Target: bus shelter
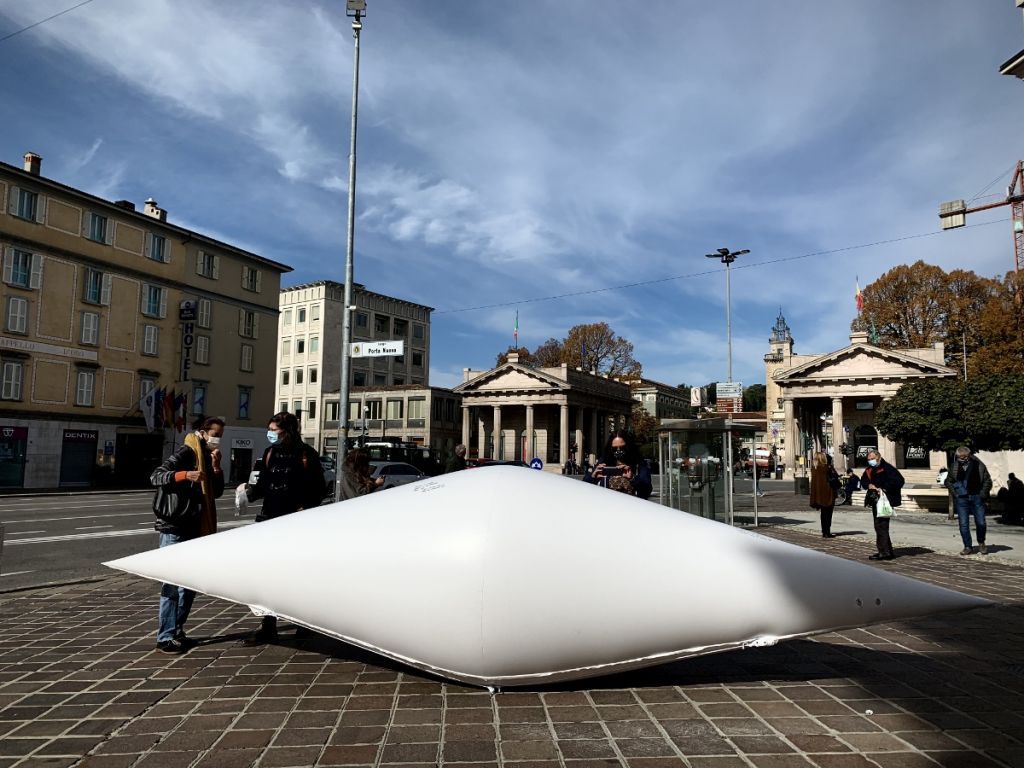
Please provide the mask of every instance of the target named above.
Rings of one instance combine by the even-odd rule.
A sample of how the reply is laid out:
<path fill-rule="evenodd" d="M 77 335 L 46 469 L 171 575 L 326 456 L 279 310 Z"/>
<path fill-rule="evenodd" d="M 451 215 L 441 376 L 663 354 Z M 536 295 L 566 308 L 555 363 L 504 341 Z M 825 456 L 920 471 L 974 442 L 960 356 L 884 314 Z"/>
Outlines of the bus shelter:
<path fill-rule="evenodd" d="M 748 509 L 752 512 L 753 524 L 757 526 L 757 467 L 753 465 L 749 476 L 734 458 L 739 435 L 756 433 L 756 426 L 723 417 L 702 419 L 663 419 L 658 430 L 659 466 L 661 477 L 660 503 L 675 509 L 733 525 L 736 521 L 738 509 L 744 518 Z"/>

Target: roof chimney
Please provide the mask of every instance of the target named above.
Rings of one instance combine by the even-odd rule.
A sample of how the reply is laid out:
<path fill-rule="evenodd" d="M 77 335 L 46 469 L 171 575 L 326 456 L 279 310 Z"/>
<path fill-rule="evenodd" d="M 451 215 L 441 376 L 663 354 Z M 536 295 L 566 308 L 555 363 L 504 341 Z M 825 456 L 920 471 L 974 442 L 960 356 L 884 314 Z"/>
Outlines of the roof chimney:
<path fill-rule="evenodd" d="M 162 222 L 166 222 L 167 218 L 167 211 L 158 207 L 156 201 L 150 197 L 145 202 L 143 211 L 145 215 L 155 218 Z"/>
<path fill-rule="evenodd" d="M 24 156 L 24 170 L 29 173 L 36 176 L 40 175 L 42 157 L 37 154 L 28 151 Z"/>
<path fill-rule="evenodd" d="M 517 351 L 515 352 L 507 352 L 507 363 L 519 363 L 519 356 Z"/>

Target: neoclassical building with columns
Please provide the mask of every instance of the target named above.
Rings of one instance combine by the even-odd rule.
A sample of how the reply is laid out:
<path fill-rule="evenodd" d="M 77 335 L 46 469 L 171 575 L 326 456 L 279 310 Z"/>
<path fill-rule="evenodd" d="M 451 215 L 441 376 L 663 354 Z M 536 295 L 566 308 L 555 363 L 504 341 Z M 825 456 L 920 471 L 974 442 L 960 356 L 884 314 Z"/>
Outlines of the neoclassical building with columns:
<path fill-rule="evenodd" d="M 534 368 L 519 362 L 518 355 L 512 351 L 505 363 L 487 371 L 463 370 L 463 383 L 453 389 L 462 397 L 462 442 L 467 446 L 468 455 L 499 460 L 522 460 L 528 463 L 534 458 L 540 458 L 548 469 L 559 471 L 571 457 L 580 463 L 600 452 L 611 428 L 629 427 L 634 399 L 627 383 L 566 366 Z"/>
<path fill-rule="evenodd" d="M 785 464 L 787 476 L 792 475 L 795 466 L 799 474 L 815 450 L 833 451 L 834 464 L 840 472 L 848 466 L 866 467 L 866 452 L 874 449 L 898 468 L 936 470 L 945 465 L 944 453 L 927 453 L 922 447 L 896 443 L 879 434 L 874 425 L 876 410 L 906 383 L 927 378 L 956 377 L 956 371 L 944 364 L 944 345 L 940 342 L 930 347 L 911 349 L 887 349 L 870 344 L 866 333 L 852 332 L 849 345 L 828 354 L 796 355 L 793 351 L 794 342 L 781 311 L 770 339 L 770 352 L 765 355 L 767 408 L 769 412 L 769 431 L 780 461 Z M 854 446 L 854 456 L 849 460 L 833 448 L 843 443 Z"/>

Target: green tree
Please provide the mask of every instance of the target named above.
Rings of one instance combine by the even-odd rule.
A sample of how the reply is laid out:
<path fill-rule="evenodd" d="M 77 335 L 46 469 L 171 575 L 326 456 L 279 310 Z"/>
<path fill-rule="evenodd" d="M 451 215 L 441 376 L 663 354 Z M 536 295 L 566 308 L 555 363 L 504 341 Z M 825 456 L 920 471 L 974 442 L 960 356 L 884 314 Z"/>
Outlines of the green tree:
<path fill-rule="evenodd" d="M 766 407 L 766 385 L 760 384 L 754 384 L 745 388 L 743 392 L 743 410 L 747 412 L 757 412 L 764 411 Z"/>
<path fill-rule="evenodd" d="M 632 429 L 639 445 L 653 444 L 657 438 L 658 420 L 645 409 L 642 404 L 638 402 L 634 402 L 632 409 Z"/>

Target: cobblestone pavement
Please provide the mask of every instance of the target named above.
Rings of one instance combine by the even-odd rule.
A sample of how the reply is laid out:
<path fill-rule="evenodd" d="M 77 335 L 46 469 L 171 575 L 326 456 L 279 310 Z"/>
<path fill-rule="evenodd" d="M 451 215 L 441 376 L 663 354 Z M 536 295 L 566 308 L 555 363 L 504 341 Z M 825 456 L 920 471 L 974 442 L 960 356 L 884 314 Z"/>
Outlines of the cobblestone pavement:
<path fill-rule="evenodd" d="M 0 598 L 0 766 L 72 766 L 112 768 L 343 766 L 579 767 L 596 766 L 724 768 L 759 767 L 882 768 L 1024 766 L 1024 568 L 911 550 L 882 568 L 992 599 L 999 604 L 968 612 L 836 633 L 766 648 L 729 652 L 618 676 L 497 695 L 436 680 L 326 638 L 297 643 L 284 625 L 281 645 L 246 649 L 237 641 L 258 623 L 243 607 L 199 596 L 188 629 L 205 642 L 183 657 L 170 657 L 153 650 L 157 593 L 154 583 L 119 574 L 91 583 L 12 593 Z M 782 527 L 764 530 L 765 534 L 846 557 L 863 559 L 872 548 L 851 538 L 826 540 Z"/>

